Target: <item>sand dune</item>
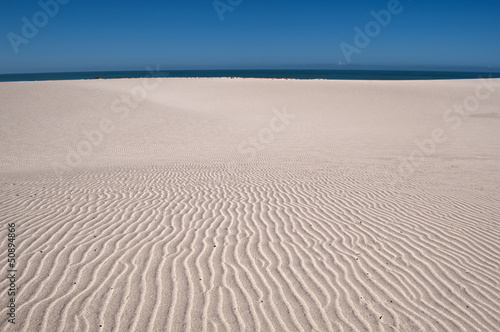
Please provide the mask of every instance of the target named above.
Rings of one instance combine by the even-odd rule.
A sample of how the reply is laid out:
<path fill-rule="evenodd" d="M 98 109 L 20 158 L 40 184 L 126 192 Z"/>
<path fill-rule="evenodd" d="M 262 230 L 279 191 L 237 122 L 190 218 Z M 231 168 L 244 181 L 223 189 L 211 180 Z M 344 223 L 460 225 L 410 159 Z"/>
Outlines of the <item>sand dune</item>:
<path fill-rule="evenodd" d="M 0 83 L 1 144 L 0 149 L 0 214 L 4 223 L 17 224 L 18 270 L 15 328 L 7 322 L 7 308 L 0 309 L 3 331 L 500 331 L 500 177 L 497 170 L 500 163 L 500 80 L 424 81 L 322 81 L 227 79 L 150 79 L 147 91 L 141 79 Z M 7 248 L 7 226 L 1 228 L 1 248 Z M 442 130 L 441 140 L 433 141 L 434 130 Z M 461 111 L 452 112 L 454 105 L 462 105 Z"/>

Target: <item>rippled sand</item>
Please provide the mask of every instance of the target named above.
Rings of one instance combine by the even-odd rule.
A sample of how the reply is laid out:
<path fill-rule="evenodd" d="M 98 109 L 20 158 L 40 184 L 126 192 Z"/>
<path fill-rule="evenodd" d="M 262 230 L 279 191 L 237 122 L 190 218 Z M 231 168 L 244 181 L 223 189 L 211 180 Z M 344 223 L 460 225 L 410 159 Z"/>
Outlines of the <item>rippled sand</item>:
<path fill-rule="evenodd" d="M 4 225 L 0 230 L 0 241 L 6 257 L 8 223 L 16 223 L 18 256 L 15 330 L 7 321 L 7 307 L 0 310 L 2 331 L 495 331 L 500 330 L 500 173 L 500 81 L 319 81 L 242 79 L 147 79 L 0 83 L 0 212 Z"/>

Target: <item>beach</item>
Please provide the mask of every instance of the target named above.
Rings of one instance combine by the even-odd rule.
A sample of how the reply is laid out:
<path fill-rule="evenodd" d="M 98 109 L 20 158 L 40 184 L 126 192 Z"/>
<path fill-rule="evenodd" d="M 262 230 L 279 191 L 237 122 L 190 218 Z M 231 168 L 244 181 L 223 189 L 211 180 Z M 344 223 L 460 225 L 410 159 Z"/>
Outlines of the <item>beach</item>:
<path fill-rule="evenodd" d="M 15 274 L 13 292 L 7 277 L 3 283 L 0 331 L 500 331 L 500 79 L 385 81 L 149 77 L 145 78 L 28 82 L 0 82 L 0 212 L 3 224 L 0 229 L 5 275 Z M 15 244 L 16 261 L 9 273 L 7 244 Z"/>

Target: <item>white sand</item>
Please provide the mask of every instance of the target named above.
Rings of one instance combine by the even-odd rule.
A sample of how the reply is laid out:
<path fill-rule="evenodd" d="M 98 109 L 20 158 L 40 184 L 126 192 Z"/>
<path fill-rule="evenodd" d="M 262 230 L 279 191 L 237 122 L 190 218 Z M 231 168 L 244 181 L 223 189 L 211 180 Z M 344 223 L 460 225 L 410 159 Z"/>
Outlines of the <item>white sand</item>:
<path fill-rule="evenodd" d="M 488 80 L 490 90 L 477 80 L 447 81 L 318 81 L 238 79 L 160 79 L 146 97 L 127 107 L 119 101 L 141 91 L 143 79 L 0 83 L 0 234 L 4 274 L 7 269 L 7 223 L 16 222 L 17 269 L 16 328 L 7 322 L 8 280 L 2 281 L 1 331 L 482 331 L 500 331 L 500 80 Z M 446 111 L 465 103 L 470 110 L 452 115 Z M 429 144 L 434 132 L 447 137 Z M 415 140 L 425 143 L 426 156 L 421 153 Z M 87 141 L 85 132 L 92 132 L 93 144 Z M 407 163 L 412 152 L 415 165 Z"/>

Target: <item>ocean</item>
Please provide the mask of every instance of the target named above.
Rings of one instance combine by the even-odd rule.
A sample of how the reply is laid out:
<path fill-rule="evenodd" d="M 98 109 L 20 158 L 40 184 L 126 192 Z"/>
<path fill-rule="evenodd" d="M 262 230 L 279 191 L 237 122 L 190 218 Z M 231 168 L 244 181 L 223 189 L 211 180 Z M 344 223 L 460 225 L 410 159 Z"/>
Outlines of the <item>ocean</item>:
<path fill-rule="evenodd" d="M 294 79 L 361 80 L 428 80 L 451 79 L 494 78 L 500 78 L 500 73 L 476 72 L 438 71 L 400 71 L 378 70 L 170 70 L 160 71 L 159 77 L 224 77 L 257 78 Z M 0 74 L 0 82 L 19 81 L 71 80 L 90 79 L 134 78 L 148 77 L 152 75 L 147 71 L 105 71 L 101 72 L 71 72 L 16 74 Z"/>

